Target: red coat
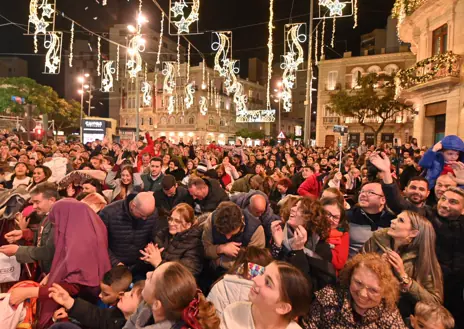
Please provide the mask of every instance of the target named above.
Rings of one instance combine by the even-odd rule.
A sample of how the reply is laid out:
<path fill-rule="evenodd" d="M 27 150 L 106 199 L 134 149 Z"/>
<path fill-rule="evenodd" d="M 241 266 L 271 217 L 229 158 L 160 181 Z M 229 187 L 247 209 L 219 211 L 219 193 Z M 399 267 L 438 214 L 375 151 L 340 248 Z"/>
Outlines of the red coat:
<path fill-rule="evenodd" d="M 146 133 L 147 145 L 143 150 L 139 153 L 137 161 L 137 169 L 139 173 L 141 171 L 142 163 L 142 158 L 143 154 L 147 153 L 150 154 L 151 157 L 155 157 L 154 142 L 149 133 Z"/>
<path fill-rule="evenodd" d="M 341 232 L 336 229 L 332 229 L 328 238 L 327 241 L 333 248 L 331 249 L 332 253 L 332 263 L 334 267 L 337 271 L 337 274 L 344 267 L 347 261 L 349 253 L 349 232 Z"/>
<path fill-rule="evenodd" d="M 321 186 L 315 174 L 312 174 L 301 184 L 297 191 L 298 195 L 311 197 L 313 199 L 318 199 L 320 195 L 321 190 Z"/>
<path fill-rule="evenodd" d="M 229 174 L 225 173 L 220 179 L 224 188 L 228 185 L 232 183 L 232 180 Z"/>

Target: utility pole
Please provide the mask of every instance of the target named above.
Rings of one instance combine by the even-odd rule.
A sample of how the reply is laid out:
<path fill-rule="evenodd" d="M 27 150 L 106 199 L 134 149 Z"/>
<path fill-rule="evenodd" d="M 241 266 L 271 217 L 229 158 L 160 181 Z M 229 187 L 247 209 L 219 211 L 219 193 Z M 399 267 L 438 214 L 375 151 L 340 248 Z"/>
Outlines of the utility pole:
<path fill-rule="evenodd" d="M 305 113 L 304 138 L 304 142 L 306 146 L 309 146 L 311 141 L 311 127 L 312 105 L 312 79 L 313 75 L 312 62 L 312 55 L 313 33 L 313 28 L 314 6 L 314 0 L 310 0 L 310 15 L 309 22 L 308 45 L 308 58 L 307 79 L 306 90 Z"/>
<path fill-rule="evenodd" d="M 83 82 L 81 88 L 81 103 L 80 120 L 80 136 L 81 144 L 83 141 L 83 116 L 84 106 L 83 101 L 84 103 L 83 96 L 84 98 L 84 93 Z"/>
<path fill-rule="evenodd" d="M 91 114 L 91 101 L 93 96 L 92 95 L 92 87 L 93 87 L 91 82 L 90 80 L 89 89 L 89 93 L 88 110 L 88 115 L 90 118 Z"/>
<path fill-rule="evenodd" d="M 135 141 L 137 142 L 139 139 L 139 128 L 140 130 L 139 123 L 139 117 L 140 97 L 140 92 L 139 79 L 138 72 L 135 78 L 135 99 L 136 119 L 136 134 Z"/>

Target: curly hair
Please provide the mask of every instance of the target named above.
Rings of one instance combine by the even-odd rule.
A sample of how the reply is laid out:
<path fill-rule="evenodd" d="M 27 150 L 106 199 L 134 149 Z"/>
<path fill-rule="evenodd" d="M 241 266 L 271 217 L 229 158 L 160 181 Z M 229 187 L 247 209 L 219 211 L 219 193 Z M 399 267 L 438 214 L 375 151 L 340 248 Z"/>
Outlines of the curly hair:
<path fill-rule="evenodd" d="M 329 235 L 331 227 L 330 222 L 327 217 L 327 213 L 319 200 L 314 200 L 308 197 L 303 197 L 299 202 L 299 207 L 304 217 L 305 224 L 305 228 L 308 232 L 312 232 L 317 233 L 322 240 L 327 239 Z"/>
<path fill-rule="evenodd" d="M 214 224 L 218 232 L 225 235 L 230 233 L 236 230 L 240 227 L 244 225 L 243 215 L 241 209 L 234 203 L 230 201 L 221 202 L 213 214 Z"/>
<path fill-rule="evenodd" d="M 358 254 L 348 261 L 343 270 L 341 271 L 339 276 L 340 284 L 343 288 L 349 289 L 351 282 L 351 278 L 355 270 L 362 267 L 367 268 L 377 275 L 380 283 L 382 298 L 385 303 L 386 308 L 391 311 L 396 308 L 396 304 L 399 298 L 399 283 L 392 271 L 392 270 L 389 264 L 381 259 L 381 256 L 375 253 L 368 253 L 364 254 Z"/>
<path fill-rule="evenodd" d="M 288 220 L 290 215 L 291 208 L 296 205 L 301 198 L 300 196 L 290 195 L 288 195 L 283 199 L 279 202 L 280 206 L 280 217 L 285 224 Z"/>

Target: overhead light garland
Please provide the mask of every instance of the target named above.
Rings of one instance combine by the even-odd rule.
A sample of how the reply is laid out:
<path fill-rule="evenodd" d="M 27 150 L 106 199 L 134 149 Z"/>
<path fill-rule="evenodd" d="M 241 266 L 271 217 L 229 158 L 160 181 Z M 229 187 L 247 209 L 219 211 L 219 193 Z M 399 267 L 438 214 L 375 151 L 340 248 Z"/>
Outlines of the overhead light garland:
<path fill-rule="evenodd" d="M 218 41 L 213 42 L 211 46 L 212 50 L 216 52 L 214 63 L 214 70 L 218 72 L 221 77 L 226 77 L 228 71 L 230 59 L 229 58 L 229 53 L 231 53 L 231 38 L 226 34 L 231 34 L 231 32 L 227 31 L 225 32 L 215 32 L 212 34 L 217 37 Z"/>
<path fill-rule="evenodd" d="M 180 58 L 180 35 L 178 35 L 177 42 L 177 74 L 179 78 L 180 76 L 180 63 L 181 65 Z"/>
<path fill-rule="evenodd" d="M 298 68 L 304 61 L 304 52 L 301 43 L 306 42 L 306 34 L 299 31 L 304 24 L 292 24 L 285 27 L 289 30 L 285 32 L 285 44 L 286 52 L 283 57 L 285 61 L 280 65 L 283 70 L 282 83 L 282 98 L 285 111 L 290 112 L 292 105 L 292 90 L 294 87 L 296 79 L 296 75 Z"/>
<path fill-rule="evenodd" d="M 137 34 L 133 36 L 129 42 L 128 53 L 128 60 L 126 65 L 128 69 L 129 75 L 131 78 L 135 78 L 142 69 L 142 59 L 140 53 L 145 51 L 145 41 L 141 34 Z"/>
<path fill-rule="evenodd" d="M 187 82 L 189 82 L 190 76 L 190 68 L 191 52 L 191 45 L 189 42 L 188 46 L 187 63 Z"/>
<path fill-rule="evenodd" d="M 274 56 L 273 53 L 273 33 L 274 25 L 273 27 L 274 13 L 274 0 L 270 0 L 270 4 L 269 8 L 270 16 L 268 27 L 269 34 L 268 43 L 267 45 L 269 50 L 268 59 L 268 71 L 267 92 L 267 109 L 271 108 L 270 88 L 272 76 L 272 65 Z"/>
<path fill-rule="evenodd" d="M 147 81 L 143 81 L 142 84 L 141 92 L 143 93 L 143 103 L 145 106 L 146 107 L 150 107 L 152 104 L 152 88 L 151 84 Z"/>
<path fill-rule="evenodd" d="M 106 61 L 105 59 L 102 63 L 103 68 L 102 70 L 103 76 L 102 74 L 101 85 L 101 91 L 104 92 L 112 92 L 113 90 L 114 84 L 114 80 L 113 76 L 116 71 L 114 67 L 113 68 L 114 61 L 110 60 Z"/>
<path fill-rule="evenodd" d="M 206 115 L 208 111 L 208 101 L 206 97 L 201 95 L 199 103 L 200 109 L 199 107 L 201 115 Z"/>
<path fill-rule="evenodd" d="M 120 47 L 121 46 L 117 45 L 117 50 L 116 67 L 116 80 L 119 81 L 119 77 L 120 63 Z"/>
<path fill-rule="evenodd" d="M 69 63 L 69 67 L 73 67 L 73 53 L 74 35 L 74 22 L 72 22 L 71 29 L 70 46 Z"/>
<path fill-rule="evenodd" d="M 164 12 L 162 12 L 161 24 L 160 31 L 160 35 L 159 39 L 158 50 L 156 64 L 160 64 L 160 57 L 162 46 L 163 41 L 164 25 Z"/>
<path fill-rule="evenodd" d="M 98 37 L 98 41 L 97 50 L 98 54 L 96 55 L 98 56 L 97 61 L 97 75 L 100 76 L 101 74 L 101 39 L 102 38 Z"/>
<path fill-rule="evenodd" d="M 45 69 L 44 74 L 59 74 L 60 70 L 61 62 L 62 40 L 62 32 L 50 32 L 45 36 L 44 47 L 48 50 L 45 57 Z"/>
<path fill-rule="evenodd" d="M 245 114 L 241 116 L 237 116 L 236 122 L 239 123 L 247 123 L 260 122 L 264 123 L 268 122 L 270 123 L 275 122 L 275 110 L 253 110 L 251 111 L 246 111 L 246 113 Z"/>
<path fill-rule="evenodd" d="M 324 59 L 325 55 L 325 37 L 326 21 L 327 20 L 323 19 L 322 27 L 321 40 L 321 59 Z"/>
<path fill-rule="evenodd" d="M 165 76 L 164 81 L 163 89 L 164 93 L 168 94 L 172 94 L 176 86 L 176 84 L 174 76 L 174 62 L 164 62 L 164 68 L 162 72 L 163 75 Z"/>
<path fill-rule="evenodd" d="M 191 4 L 190 13 L 186 18 L 185 13 L 185 9 L 190 6 L 184 0 L 180 0 L 172 2 L 172 0 L 170 2 L 170 22 L 176 26 L 177 30 L 177 34 L 186 34 L 190 33 L 190 26 L 199 20 L 200 0 L 193 0 L 189 3 Z M 175 21 L 174 18 L 178 18 Z"/>
<path fill-rule="evenodd" d="M 332 35 L 331 40 L 331 47 L 334 48 L 335 39 L 336 27 L 336 17 L 333 17 Z"/>
<path fill-rule="evenodd" d="M 203 90 L 206 89 L 205 79 L 206 73 L 206 62 L 204 58 L 203 57 L 202 66 L 202 83 L 201 87 Z"/>
<path fill-rule="evenodd" d="M 31 0 L 29 6 L 29 11 L 28 30 L 27 34 L 32 34 L 33 29 L 34 41 L 34 53 L 38 53 L 38 43 L 37 39 L 38 35 L 45 35 L 49 32 L 47 29 L 51 24 L 51 31 L 53 32 L 55 29 L 54 23 L 55 21 L 54 16 L 56 4 L 55 1 L 49 2 L 46 0 L 40 0 L 40 6 L 39 4 L 39 0 Z M 39 15 L 39 8 L 41 11 L 41 15 Z"/>
<path fill-rule="evenodd" d="M 315 64 L 318 65 L 318 64 L 319 58 L 318 60 L 319 52 L 318 46 L 319 38 L 319 27 L 317 24 L 316 28 L 315 37 Z"/>
<path fill-rule="evenodd" d="M 354 0 L 354 22 L 353 29 L 357 28 L 358 24 L 358 0 Z"/>
<path fill-rule="evenodd" d="M 189 83 L 185 88 L 185 93 L 186 95 L 184 99 L 186 109 L 190 109 L 192 106 L 194 102 L 194 97 L 195 89 L 193 83 Z"/>

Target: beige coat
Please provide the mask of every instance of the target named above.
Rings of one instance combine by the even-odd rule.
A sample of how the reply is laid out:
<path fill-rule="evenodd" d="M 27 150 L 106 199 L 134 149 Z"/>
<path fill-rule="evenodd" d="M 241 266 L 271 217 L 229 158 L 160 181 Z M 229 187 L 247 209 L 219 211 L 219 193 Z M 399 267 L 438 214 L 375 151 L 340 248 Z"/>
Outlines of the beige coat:
<path fill-rule="evenodd" d="M 405 271 L 408 276 L 412 278 L 412 284 L 408 292 L 403 294 L 413 298 L 413 300 L 417 302 L 419 301 L 437 303 L 442 304 L 443 302 L 440 292 L 435 286 L 430 275 L 425 282 L 421 283 L 415 280 L 414 269 L 417 256 L 418 258 L 416 251 L 409 251 L 400 255 L 403 261 Z M 384 228 L 376 231 L 371 238 L 367 241 L 363 247 L 363 252 L 374 252 L 381 255 L 386 252 L 387 248 L 391 248 L 393 244 L 392 238 L 387 234 L 388 228 Z"/>

